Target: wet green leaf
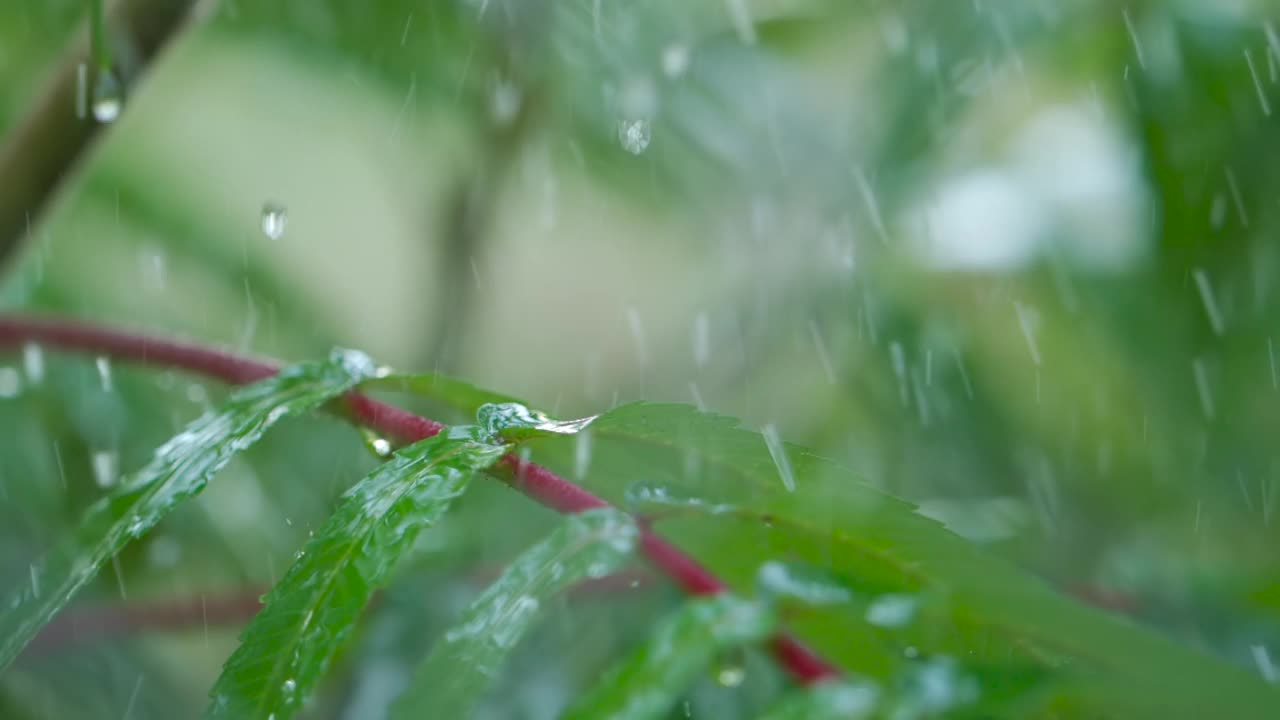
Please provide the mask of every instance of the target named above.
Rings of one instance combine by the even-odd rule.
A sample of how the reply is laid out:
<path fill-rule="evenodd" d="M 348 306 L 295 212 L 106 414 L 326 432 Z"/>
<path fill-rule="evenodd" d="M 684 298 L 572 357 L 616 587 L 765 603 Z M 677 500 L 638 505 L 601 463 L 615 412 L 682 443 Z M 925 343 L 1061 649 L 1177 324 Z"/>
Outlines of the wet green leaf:
<path fill-rule="evenodd" d="M 850 471 L 803 448 L 775 441 L 739 427 L 737 420 L 678 405 L 636 403 L 605 412 L 594 421 L 593 489 L 612 499 L 627 496 L 638 510 L 670 520 L 661 527 L 729 580 L 751 581 L 762 557 L 743 558 L 739 548 L 757 546 L 766 539 L 804 560 L 834 572 L 857 588 L 881 592 L 926 590 L 947 600 L 949 623 L 997 633 L 1045 662 L 1077 661 L 1082 670 L 1078 687 L 1089 686 L 1089 678 L 1126 677 L 1133 698 L 1151 699 L 1140 711 L 1158 717 L 1173 696 L 1191 712 L 1212 713 L 1230 704 L 1233 713 L 1245 718 L 1278 699 L 1276 691 L 1251 674 L 1055 592 L 1041 580 L 988 553 L 917 512 L 914 507 L 861 481 Z M 1104 707 L 1122 696 L 1101 681 L 1088 694 Z M 840 610 L 816 609 L 796 619 L 799 632 L 817 626 L 820 618 Z M 840 643 L 828 636 L 813 636 L 820 650 L 838 653 Z M 573 448 L 542 440 L 553 459 L 565 457 Z M 1189 679 L 1166 688 L 1170 677 Z"/>
<path fill-rule="evenodd" d="M 212 701 L 205 715 L 212 718 L 285 718 L 298 711 L 352 631 L 355 622 L 374 591 L 382 585 L 420 531 L 436 523 L 476 473 L 494 463 L 506 450 L 476 426 L 457 426 L 403 449 L 345 493 L 341 505 L 298 555 L 296 561 L 266 597 L 266 605 L 243 632 L 241 645 L 227 662 L 211 693 Z"/>
<path fill-rule="evenodd" d="M 635 720 L 660 717 L 672 707 L 683 692 L 700 673 L 708 668 L 719 653 L 744 645 L 761 641 L 774 630 L 776 622 L 774 614 L 766 605 L 741 599 L 729 594 L 721 594 L 714 597 L 690 600 L 674 614 L 660 623 L 642 647 L 607 674 L 592 690 L 566 714 L 565 718 L 611 718 Z"/>
<path fill-rule="evenodd" d="M 500 669 L 508 654 L 533 625 L 541 606 L 554 595 L 583 578 L 597 578 L 615 571 L 626 562 L 638 541 L 639 531 L 629 515 L 614 509 L 598 509 L 567 517 L 551 535 L 521 554 L 487 590 L 465 611 L 459 623 L 445 634 L 417 670 L 408 690 L 397 700 L 391 717 L 408 719 L 425 716 L 468 717 L 475 702 Z"/>
<path fill-rule="evenodd" d="M 271 427 L 284 418 L 314 409 L 378 373 L 369 357 L 354 351 L 339 350 L 326 362 L 298 364 L 284 369 L 279 374 L 237 391 L 220 410 L 202 415 L 156 451 L 153 461 L 122 483 L 118 490 L 90 507 L 74 536 L 31 566 L 30 581 L 10 596 L 0 610 L 0 669 L 6 667 L 39 630 L 96 574 L 100 567 L 132 540 L 145 535 L 178 504 L 200 492 L 212 476 L 237 453 L 253 445 Z"/>

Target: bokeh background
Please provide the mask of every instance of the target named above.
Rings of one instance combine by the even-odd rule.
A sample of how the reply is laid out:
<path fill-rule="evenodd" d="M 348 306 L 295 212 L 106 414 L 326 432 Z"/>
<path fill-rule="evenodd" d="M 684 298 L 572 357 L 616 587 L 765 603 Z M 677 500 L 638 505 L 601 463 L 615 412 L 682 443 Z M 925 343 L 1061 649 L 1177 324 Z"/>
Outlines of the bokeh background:
<path fill-rule="evenodd" d="M 975 0 L 968 2 L 840 0 L 385 0 L 221 0 L 123 94 L 123 110 L 6 262 L 0 290 L 4 308 L 67 314 L 294 360 L 354 346 L 399 369 L 448 372 L 569 418 L 641 398 L 698 404 L 811 447 L 1055 585 L 1273 679 L 1280 640 L 1278 291 L 1280 206 L 1280 11 L 1263 0 Z M 0 363 L 0 583 L 8 584 L 122 473 L 141 467 L 155 446 L 226 393 L 183 376 L 55 355 L 32 346 Z M 374 463 L 355 432 L 319 417 L 290 424 L 233 464 L 205 494 L 124 555 L 78 608 L 167 598 L 224 599 L 270 583 L 343 490 Z M 507 559 L 550 526 L 551 514 L 493 483 L 480 482 L 439 532 L 432 531 L 343 660 L 312 716 L 360 718 L 379 714 L 429 640 Z M 196 623 L 191 628 L 76 640 L 32 654 L 0 679 L 2 717 L 192 717 L 238 632 L 235 622 Z M 485 707 L 491 717 L 550 718 L 678 596 L 658 583 L 628 593 L 565 599 L 516 660 Z M 78 0 L 8 0 L 0 5 L 0 131 L 18 126 L 88 12 Z M 765 661 L 747 655 L 690 695 L 688 714 L 729 717 L 782 685 Z M 412 399 L 407 402 L 447 421 L 466 420 Z"/>

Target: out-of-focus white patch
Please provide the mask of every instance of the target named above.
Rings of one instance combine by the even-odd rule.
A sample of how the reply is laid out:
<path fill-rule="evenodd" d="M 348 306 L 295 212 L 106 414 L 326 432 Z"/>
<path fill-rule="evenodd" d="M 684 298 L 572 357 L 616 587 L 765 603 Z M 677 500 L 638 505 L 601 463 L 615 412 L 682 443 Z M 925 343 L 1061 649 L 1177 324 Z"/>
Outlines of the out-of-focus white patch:
<path fill-rule="evenodd" d="M 1141 258 L 1149 239 L 1143 222 L 1147 201 L 1135 152 L 1105 119 L 1081 106 L 1052 106 L 1034 116 L 1008 143 L 1005 163 L 967 171 L 944 181 L 920 209 L 927 226 L 918 248 L 925 261 L 938 268 L 954 270 L 1001 270 L 1026 266 L 1048 251 L 1076 265 L 1097 270 L 1120 270 Z"/>

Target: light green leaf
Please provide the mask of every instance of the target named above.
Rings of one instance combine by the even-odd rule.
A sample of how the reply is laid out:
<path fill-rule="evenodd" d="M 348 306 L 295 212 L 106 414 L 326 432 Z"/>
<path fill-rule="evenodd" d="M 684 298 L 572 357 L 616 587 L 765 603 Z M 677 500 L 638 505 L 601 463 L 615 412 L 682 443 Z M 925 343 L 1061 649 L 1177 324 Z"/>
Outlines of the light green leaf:
<path fill-rule="evenodd" d="M 881 695 L 879 688 L 870 682 L 851 681 L 827 681 L 812 687 L 793 691 L 761 716 L 760 720 L 857 720 L 871 717 L 878 705 Z"/>
<path fill-rule="evenodd" d="M 464 613 L 459 624 L 445 634 L 417 670 L 408 690 L 394 703 L 392 717 L 404 719 L 422 717 L 468 717 L 475 702 L 499 670 L 503 661 L 534 623 L 540 606 L 548 599 L 584 577 L 601 577 L 617 570 L 627 561 L 639 538 L 639 530 L 628 514 L 608 507 L 570 516 L 548 537 L 521 554 Z"/>
<path fill-rule="evenodd" d="M 775 629 L 776 616 L 770 607 L 725 593 L 713 597 L 689 600 L 673 615 L 662 621 L 642 647 L 610 672 L 573 708 L 566 714 L 566 718 L 611 718 L 633 720 L 660 717 L 672 707 L 682 693 L 702 671 L 709 667 L 717 655 L 729 649 L 761 641 Z"/>
<path fill-rule="evenodd" d="M 407 551 L 420 531 L 435 524 L 476 473 L 494 463 L 506 450 L 476 426 L 458 426 L 402 449 L 345 493 L 341 505 L 299 553 L 295 562 L 267 596 L 266 605 L 243 632 L 241 645 L 229 659 L 212 690 L 207 718 L 286 718 L 298 711 L 346 640 L 373 592 L 384 584 L 401 556 Z"/>
<path fill-rule="evenodd" d="M 31 567 L 30 580 L 0 607 L 0 669 L 6 667 L 46 623 L 129 541 L 146 534 L 180 502 L 200 492 L 215 473 L 226 465 L 235 454 L 253 445 L 268 429 L 286 417 L 312 410 L 379 372 L 369 357 L 354 351 L 338 350 L 325 362 L 294 365 L 272 377 L 238 390 L 218 411 L 204 414 L 161 447 L 147 466 L 124 481 L 116 492 L 91 506 L 74 535 Z"/>

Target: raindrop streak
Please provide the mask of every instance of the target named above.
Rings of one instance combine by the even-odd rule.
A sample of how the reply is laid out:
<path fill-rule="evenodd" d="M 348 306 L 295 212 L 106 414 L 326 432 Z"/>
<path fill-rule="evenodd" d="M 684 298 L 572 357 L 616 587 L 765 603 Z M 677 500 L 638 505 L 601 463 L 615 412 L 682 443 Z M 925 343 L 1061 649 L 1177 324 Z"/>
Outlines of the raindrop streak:
<path fill-rule="evenodd" d="M 94 82 L 92 98 L 92 112 L 94 119 L 100 123 L 106 124 L 115 121 L 121 113 L 123 108 L 123 86 L 113 71 L 109 68 L 101 68 L 98 72 Z"/>
<path fill-rule="evenodd" d="M 783 484 L 788 492 L 795 492 L 795 482 L 794 473 L 784 444 L 780 437 L 775 425 L 771 423 L 762 427 L 762 433 L 768 449 L 778 471 Z"/>
<path fill-rule="evenodd" d="M 98 486 L 102 488 L 110 488 L 115 484 L 118 478 L 118 454 L 113 451 L 97 451 L 92 454 L 92 463 L 94 478 Z"/>
<path fill-rule="evenodd" d="M 754 20 L 751 16 L 746 0 L 725 0 L 735 32 L 742 43 L 748 45 L 755 45 L 757 38 Z"/>
<path fill-rule="evenodd" d="M 704 367 L 708 364 L 710 357 L 710 334 L 709 319 L 706 312 L 699 312 L 695 317 L 693 328 L 693 335 L 692 340 L 694 361 L 698 367 Z"/>
<path fill-rule="evenodd" d="M 1134 48 L 1135 54 L 1139 67 L 1146 70 L 1144 51 L 1135 26 L 1127 8 L 1122 10 L 1123 20 Z"/>
<path fill-rule="evenodd" d="M 110 394 L 113 390 L 113 384 L 110 360 L 104 356 L 99 356 L 95 359 L 95 363 L 99 377 L 102 391 Z"/>
<path fill-rule="evenodd" d="M 634 307 L 629 307 L 626 312 L 627 320 L 629 328 L 636 350 L 638 362 L 641 367 L 647 367 L 649 363 L 649 357 L 645 333 L 642 321 L 638 312 Z"/>
<path fill-rule="evenodd" d="M 1224 322 L 1215 300 L 1207 273 L 1202 268 L 1196 268 L 1193 272 L 1193 277 L 1202 300 L 1211 327 L 1215 335 L 1222 336 L 1224 332 Z"/>
<path fill-rule="evenodd" d="M 1262 81 L 1258 73 L 1250 51 L 1245 48 L 1244 56 L 1254 84 L 1263 114 L 1268 117 L 1271 115 L 1271 110 Z"/>
<path fill-rule="evenodd" d="M 1041 358 L 1034 334 L 1032 311 L 1025 306 L 1018 302 L 1015 302 L 1015 309 L 1020 327 L 1028 346 L 1033 361 L 1036 366 L 1041 365 Z"/>
<path fill-rule="evenodd" d="M 1280 679 L 1280 675 L 1271 660 L 1268 651 L 1266 647 L 1260 644 L 1255 644 L 1250 646 L 1251 653 L 1261 675 L 1266 682 L 1274 684 Z"/>
<path fill-rule="evenodd" d="M 634 155 L 639 155 L 647 149 L 650 143 L 652 135 L 651 121 L 644 119 L 624 119 L 618 121 L 617 133 L 619 141 L 624 150 Z"/>
<path fill-rule="evenodd" d="M 1206 419 L 1213 420 L 1215 416 L 1215 407 L 1206 372 L 1202 358 L 1195 358 L 1192 362 L 1192 368 L 1195 382 L 1201 405 Z"/>
<path fill-rule="evenodd" d="M 1280 377 L 1277 373 L 1277 366 L 1273 340 L 1269 337 L 1267 341 L 1268 354 L 1273 390 L 1280 390 Z"/>
<path fill-rule="evenodd" d="M 13 398 L 21 394 L 21 379 L 20 375 L 16 369 L 9 367 L 0 368 L 0 398 Z"/>
<path fill-rule="evenodd" d="M 836 384 L 836 377 L 833 365 L 828 351 L 815 321 L 809 320 L 809 330 L 823 370 L 828 383 L 833 385 Z"/>
<path fill-rule="evenodd" d="M 261 228 L 264 235 L 273 240 L 278 240 L 284 235 L 287 219 L 287 211 L 283 206 L 272 203 L 268 203 L 263 206 L 261 214 Z"/>
<path fill-rule="evenodd" d="M 24 370 L 28 383 L 32 385 L 38 385 L 44 380 L 45 370 L 43 351 L 40 345 L 33 343 L 26 343 L 23 348 L 23 360 Z"/>

